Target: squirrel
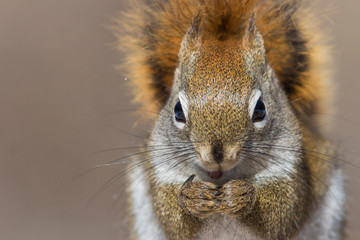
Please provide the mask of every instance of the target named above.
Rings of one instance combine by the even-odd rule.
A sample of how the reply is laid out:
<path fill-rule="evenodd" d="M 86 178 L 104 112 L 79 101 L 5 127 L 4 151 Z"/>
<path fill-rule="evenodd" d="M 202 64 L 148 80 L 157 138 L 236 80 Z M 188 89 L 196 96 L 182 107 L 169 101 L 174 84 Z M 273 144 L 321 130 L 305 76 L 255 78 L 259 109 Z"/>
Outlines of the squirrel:
<path fill-rule="evenodd" d="M 327 48 L 321 32 L 314 23 L 316 19 L 305 3 L 296 0 L 138 0 L 119 20 L 116 29 L 119 48 L 127 54 L 123 65 L 134 90 L 135 101 L 142 104 L 141 112 L 155 122 L 145 141 L 144 154 L 134 157 L 129 178 L 131 184 L 129 197 L 134 239 L 175 240 L 200 239 L 291 239 L 332 240 L 344 238 L 344 205 L 345 199 L 343 175 L 335 147 L 326 140 L 316 115 L 321 109 L 327 108 L 330 96 L 324 90 L 329 84 L 329 73 Z"/>

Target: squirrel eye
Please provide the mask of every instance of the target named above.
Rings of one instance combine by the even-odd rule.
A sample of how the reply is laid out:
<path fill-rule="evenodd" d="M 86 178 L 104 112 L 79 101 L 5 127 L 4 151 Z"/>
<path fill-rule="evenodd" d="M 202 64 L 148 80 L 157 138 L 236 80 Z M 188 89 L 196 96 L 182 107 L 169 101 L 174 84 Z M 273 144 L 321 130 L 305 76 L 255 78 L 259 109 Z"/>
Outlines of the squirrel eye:
<path fill-rule="evenodd" d="M 265 105 L 261 99 L 259 98 L 254 109 L 254 111 L 252 117 L 252 122 L 256 123 L 264 120 L 266 116 L 266 110 Z"/>
<path fill-rule="evenodd" d="M 185 115 L 183 111 L 182 106 L 180 102 L 181 101 L 178 101 L 175 106 L 174 109 L 175 120 L 178 122 L 185 123 L 186 121 Z"/>

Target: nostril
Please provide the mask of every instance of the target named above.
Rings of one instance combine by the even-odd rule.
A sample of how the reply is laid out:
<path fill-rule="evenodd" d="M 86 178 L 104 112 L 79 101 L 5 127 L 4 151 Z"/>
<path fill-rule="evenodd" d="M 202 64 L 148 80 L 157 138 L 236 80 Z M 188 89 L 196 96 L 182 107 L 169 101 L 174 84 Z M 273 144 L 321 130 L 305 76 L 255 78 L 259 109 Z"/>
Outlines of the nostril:
<path fill-rule="evenodd" d="M 220 164 L 222 162 L 223 162 L 224 157 L 223 150 L 223 145 L 221 143 L 217 143 L 213 145 L 212 150 L 212 154 L 215 161 L 216 162 Z"/>

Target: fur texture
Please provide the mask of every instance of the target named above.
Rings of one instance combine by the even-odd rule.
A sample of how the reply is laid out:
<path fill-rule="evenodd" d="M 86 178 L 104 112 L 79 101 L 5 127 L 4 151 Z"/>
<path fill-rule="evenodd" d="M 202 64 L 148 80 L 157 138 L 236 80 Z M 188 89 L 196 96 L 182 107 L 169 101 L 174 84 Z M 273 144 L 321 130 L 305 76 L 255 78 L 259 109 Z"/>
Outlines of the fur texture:
<path fill-rule="evenodd" d="M 256 23 L 261 34 L 264 38 L 267 60 L 274 70 L 288 96 L 289 100 L 298 112 L 307 117 L 317 112 L 329 102 L 328 86 L 329 76 L 326 66 L 328 62 L 327 47 L 323 40 L 314 18 L 304 6 L 306 1 L 290 0 L 263 1 L 257 0 L 249 0 L 239 1 L 229 0 L 217 1 L 187 0 L 145 1 L 132 1 L 132 10 L 123 15 L 121 19 L 116 22 L 115 32 L 118 38 L 118 46 L 123 52 L 128 53 L 126 60 L 121 69 L 126 72 L 134 91 L 135 101 L 142 104 L 147 111 L 158 112 L 162 109 L 170 94 L 175 70 L 178 64 L 178 56 L 182 40 L 195 17 L 200 17 L 204 23 L 204 33 L 219 39 L 226 39 L 239 37 L 243 34 L 249 17 L 254 13 Z"/>
<path fill-rule="evenodd" d="M 327 100 L 322 94 L 327 81 L 324 63 L 326 59 L 319 37 L 309 24 L 311 17 L 296 0 L 208 0 L 166 0 L 144 2 L 134 8 L 123 20 L 125 32 L 119 33 L 119 45 L 130 52 L 126 64 L 130 80 L 134 85 L 136 101 L 141 102 L 146 110 L 159 113 L 145 149 L 146 155 L 135 163 L 136 168 L 131 175 L 133 180 L 141 178 L 131 188 L 135 231 L 138 239 L 169 239 L 173 240 L 206 239 L 324 239 L 337 240 L 341 238 L 344 199 L 341 174 L 334 149 L 322 136 L 321 132 L 317 129 L 314 115 Z M 330 221 L 326 220 L 330 216 L 334 218 Z"/>

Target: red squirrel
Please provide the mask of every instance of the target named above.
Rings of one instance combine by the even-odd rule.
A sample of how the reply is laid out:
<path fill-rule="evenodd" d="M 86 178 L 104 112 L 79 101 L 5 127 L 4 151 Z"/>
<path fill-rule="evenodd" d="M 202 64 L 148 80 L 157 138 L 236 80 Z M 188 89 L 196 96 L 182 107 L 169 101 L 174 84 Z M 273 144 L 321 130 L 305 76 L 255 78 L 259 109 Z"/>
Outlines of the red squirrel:
<path fill-rule="evenodd" d="M 318 119 L 314 114 L 327 106 L 329 96 L 323 90 L 329 84 L 326 45 L 321 39 L 322 34 L 313 22 L 314 16 L 304 3 L 296 0 L 146 0 L 137 2 L 121 19 L 117 27 L 118 45 L 127 54 L 123 66 L 132 85 L 136 102 L 141 103 L 144 113 L 155 112 L 154 124 L 148 138 L 144 139 L 146 154 L 133 158 L 136 168 L 128 175 L 132 184 L 129 200 L 133 225 L 133 239 L 175 240 L 196 239 L 290 239 L 334 240 L 343 239 L 344 217 L 343 205 L 345 200 L 342 171 L 337 160 L 335 148 L 323 137 L 322 130 L 317 127 Z"/>

